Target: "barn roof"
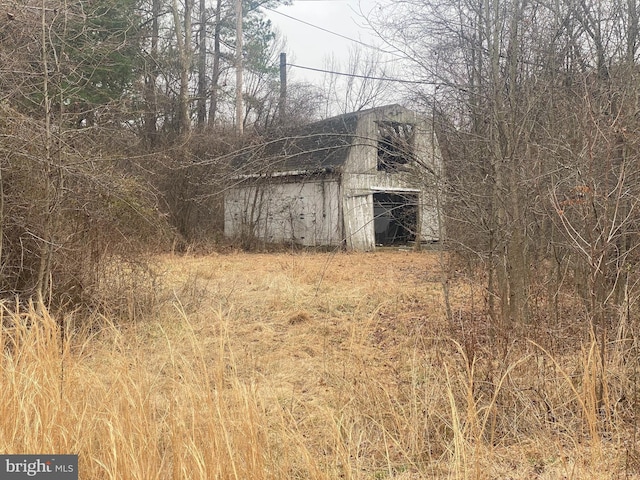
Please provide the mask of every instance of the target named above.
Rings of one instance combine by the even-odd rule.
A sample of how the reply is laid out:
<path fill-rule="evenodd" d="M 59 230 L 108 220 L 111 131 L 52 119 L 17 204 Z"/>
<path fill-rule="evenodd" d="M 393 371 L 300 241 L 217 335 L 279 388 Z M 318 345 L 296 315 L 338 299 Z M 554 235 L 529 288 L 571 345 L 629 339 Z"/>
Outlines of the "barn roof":
<path fill-rule="evenodd" d="M 318 173 L 338 170 L 345 163 L 348 157 L 350 147 L 358 142 L 356 134 L 358 122 L 361 117 L 377 112 L 384 112 L 392 108 L 396 109 L 404 107 L 397 105 L 385 106 L 344 114 L 288 130 L 284 135 L 268 140 L 244 153 L 237 166 L 246 174 L 267 174 L 280 173 L 284 175 L 290 175 L 300 173 Z"/>

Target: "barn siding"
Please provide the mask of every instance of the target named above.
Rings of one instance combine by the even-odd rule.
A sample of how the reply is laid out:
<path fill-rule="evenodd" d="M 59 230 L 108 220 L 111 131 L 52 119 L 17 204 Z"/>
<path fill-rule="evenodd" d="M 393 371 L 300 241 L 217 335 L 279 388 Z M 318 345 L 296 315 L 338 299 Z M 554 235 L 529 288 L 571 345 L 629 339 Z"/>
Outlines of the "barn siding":
<path fill-rule="evenodd" d="M 345 196 L 343 202 L 343 211 L 345 226 L 345 235 L 347 248 L 351 250 L 364 251 L 370 251 L 375 249 L 375 234 L 373 220 L 373 198 L 372 194 L 350 195 Z"/>
<path fill-rule="evenodd" d="M 243 235 L 251 235 L 268 243 L 294 243 L 307 246 L 340 245 L 342 238 L 342 233 L 339 210 L 339 189 L 337 180 L 311 180 L 296 182 L 279 182 L 273 179 L 269 182 L 259 185 L 246 183 L 229 191 L 225 198 L 225 234 L 229 237 L 237 237 Z"/>

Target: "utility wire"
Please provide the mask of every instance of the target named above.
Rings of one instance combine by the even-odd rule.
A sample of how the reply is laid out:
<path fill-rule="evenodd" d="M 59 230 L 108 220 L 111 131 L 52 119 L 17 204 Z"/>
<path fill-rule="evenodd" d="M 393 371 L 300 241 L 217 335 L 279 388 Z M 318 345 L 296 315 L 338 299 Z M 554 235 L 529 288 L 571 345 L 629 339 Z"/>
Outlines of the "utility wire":
<path fill-rule="evenodd" d="M 278 11 L 269 7 L 263 6 L 263 8 L 277 14 L 309 26 L 325 32 L 342 38 L 347 40 L 381 52 L 386 54 L 395 56 L 402 57 L 402 55 L 396 52 L 388 51 L 376 46 L 367 43 L 341 34 L 327 29 L 300 19 Z M 319 0 L 307 0 L 310 1 L 321 1 Z"/>
<path fill-rule="evenodd" d="M 422 80 L 412 80 L 384 77 L 379 77 L 355 74 L 328 70 L 287 63 L 287 66 L 307 70 L 343 76 L 373 80 L 412 84 L 433 85 L 441 86 L 446 84 L 441 82 L 437 82 Z"/>

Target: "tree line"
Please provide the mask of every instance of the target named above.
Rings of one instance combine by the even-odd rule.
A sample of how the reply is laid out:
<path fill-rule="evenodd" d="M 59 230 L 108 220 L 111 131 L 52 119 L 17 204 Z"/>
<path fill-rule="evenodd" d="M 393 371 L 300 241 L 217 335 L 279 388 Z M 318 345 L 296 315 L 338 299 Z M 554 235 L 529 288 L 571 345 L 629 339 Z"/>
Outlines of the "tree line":
<path fill-rule="evenodd" d="M 405 55 L 407 74 L 433 80 L 437 87 L 413 89 L 413 100 L 433 115 L 447 169 L 444 200 L 449 246 L 484 285 L 477 316 L 486 315 L 492 326 L 525 325 L 528 330 L 541 326 L 555 332 L 568 321 L 585 326 L 586 334 L 598 340 L 600 368 L 605 369 L 607 346 L 616 341 L 631 346 L 640 290 L 639 260 L 640 126 L 639 12 L 636 0 L 461 0 L 398 0 L 369 19 L 389 43 Z M 600 383 L 599 402 L 603 399 L 605 385 Z"/>
<path fill-rule="evenodd" d="M 600 334 L 630 318 L 638 299 L 637 253 L 638 145 L 638 6 L 636 1 L 534 0 L 403 0 L 380 4 L 367 19 L 386 45 L 403 58 L 404 77 L 429 80 L 407 91 L 407 101 L 434 120 L 446 168 L 443 199 L 448 243 L 470 270 L 483 274 L 486 315 L 495 322 L 531 322 L 542 317 L 559 320 L 578 306 Z M 99 290 L 101 270 L 95 264 L 147 249 L 149 242 L 170 238 L 192 239 L 222 222 L 211 193 L 223 189 L 226 159 L 241 143 L 233 134 L 235 33 L 233 3 L 227 0 L 95 0 L 90 2 L 30 1 L 2 4 L 0 90 L 0 288 L 4 295 L 24 295 L 50 299 L 56 283 L 70 299 L 76 291 Z M 278 125 L 278 55 L 283 48 L 261 7 L 276 7 L 280 1 L 244 0 L 244 62 L 245 75 L 243 123 L 251 135 L 261 135 Z M 288 122 L 296 125 L 317 117 L 323 111 L 322 94 L 307 85 L 288 85 Z M 347 100 L 350 110 L 377 104 L 388 90 L 373 83 L 351 87 L 363 99 Z M 372 57 L 369 71 L 354 63 L 350 69 L 381 76 Z M 334 97 L 336 78 L 327 82 Z"/>
<path fill-rule="evenodd" d="M 198 196 L 216 173 L 215 161 L 205 169 L 195 166 L 201 158 L 213 159 L 233 149 L 238 140 L 233 135 L 234 7 L 231 1 L 158 0 L 30 1 L 0 5 L 0 153 L 0 295 L 4 298 L 35 299 L 51 304 L 103 303 L 110 269 L 116 261 L 129 264 L 125 271 L 142 277 L 144 251 L 181 236 L 187 240 L 196 234 L 197 215 L 211 223 L 220 220 Z M 277 6 L 278 0 L 263 2 L 243 1 L 245 87 L 243 121 L 255 133 L 272 127 L 277 115 L 277 55 L 281 47 L 261 6 Z M 289 104 L 291 115 L 311 115 L 314 108 L 304 87 L 293 87 Z"/>

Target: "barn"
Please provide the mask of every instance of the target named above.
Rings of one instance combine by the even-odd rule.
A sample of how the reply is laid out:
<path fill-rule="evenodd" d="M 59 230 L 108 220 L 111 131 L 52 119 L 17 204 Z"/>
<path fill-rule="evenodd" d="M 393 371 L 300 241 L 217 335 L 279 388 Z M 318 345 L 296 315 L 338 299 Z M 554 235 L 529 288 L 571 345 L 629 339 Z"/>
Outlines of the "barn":
<path fill-rule="evenodd" d="M 230 238 L 249 237 L 268 243 L 291 243 L 303 246 L 342 246 L 350 250 L 369 251 L 383 245 L 419 244 L 438 241 L 440 237 L 438 188 L 442 163 L 431 124 L 428 119 L 399 105 L 390 105 L 341 115 L 300 127 L 246 150 L 234 165 L 233 180 L 227 188 L 224 203 L 225 212 L 224 221 L 225 235 Z"/>

